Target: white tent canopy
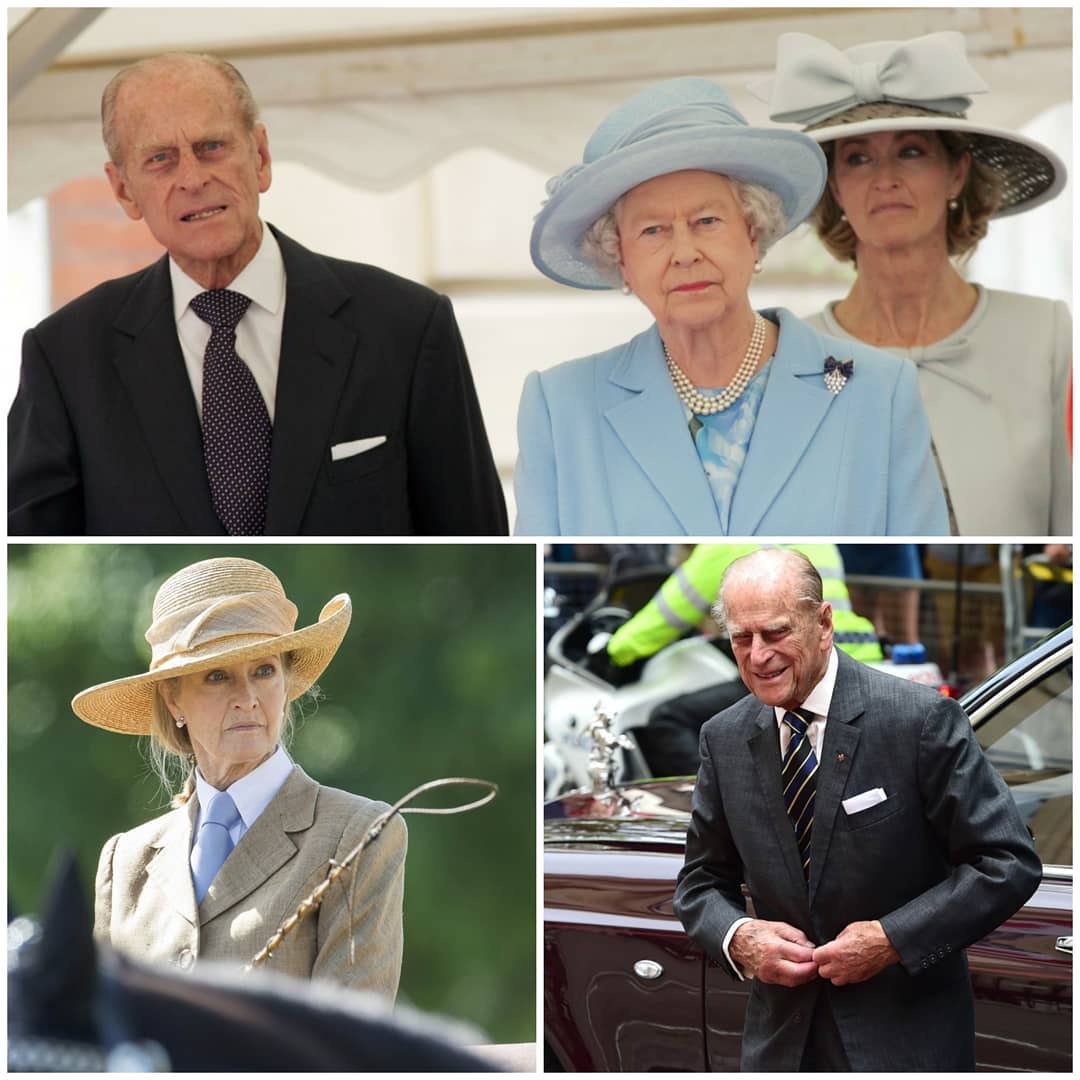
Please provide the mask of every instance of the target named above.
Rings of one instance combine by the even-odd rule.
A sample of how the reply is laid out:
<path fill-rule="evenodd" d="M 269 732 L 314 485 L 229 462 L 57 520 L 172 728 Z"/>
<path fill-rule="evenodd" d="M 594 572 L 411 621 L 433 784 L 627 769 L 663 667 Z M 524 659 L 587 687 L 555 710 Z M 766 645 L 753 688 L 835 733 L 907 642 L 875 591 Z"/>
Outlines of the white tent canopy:
<path fill-rule="evenodd" d="M 373 190 L 393 189 L 414 179 L 457 150 L 484 146 L 551 175 L 578 158 L 588 133 L 612 105 L 643 83 L 683 74 L 704 74 L 724 83 L 752 123 L 766 121 L 764 106 L 744 92 L 745 82 L 771 68 L 778 34 L 791 29 L 814 33 L 842 48 L 866 40 L 908 38 L 945 28 L 964 32 L 975 65 L 994 90 L 973 106 L 971 118 L 1019 126 L 1056 103 L 1069 100 L 1071 89 L 1071 9 L 1067 8 L 698 8 L 686 9 L 452 8 L 215 9 L 211 8 L 13 9 L 9 12 L 9 207 L 17 207 L 75 177 L 99 172 L 103 158 L 97 113 L 102 88 L 112 74 L 130 60 L 168 49 L 211 51 L 235 61 L 249 81 L 271 133 L 276 159 L 300 162 L 344 183 Z"/>

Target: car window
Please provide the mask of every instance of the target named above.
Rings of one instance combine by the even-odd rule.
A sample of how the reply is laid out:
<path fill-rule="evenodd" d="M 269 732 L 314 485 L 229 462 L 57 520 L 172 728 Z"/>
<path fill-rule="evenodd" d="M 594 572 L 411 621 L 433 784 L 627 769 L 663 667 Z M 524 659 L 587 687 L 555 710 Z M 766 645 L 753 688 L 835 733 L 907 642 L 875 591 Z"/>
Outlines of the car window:
<path fill-rule="evenodd" d="M 1010 700 L 978 726 L 978 740 L 1007 783 L 1025 822 L 1034 836 L 1037 851 L 1045 864 L 1072 866 L 1072 660 L 1048 672 Z"/>

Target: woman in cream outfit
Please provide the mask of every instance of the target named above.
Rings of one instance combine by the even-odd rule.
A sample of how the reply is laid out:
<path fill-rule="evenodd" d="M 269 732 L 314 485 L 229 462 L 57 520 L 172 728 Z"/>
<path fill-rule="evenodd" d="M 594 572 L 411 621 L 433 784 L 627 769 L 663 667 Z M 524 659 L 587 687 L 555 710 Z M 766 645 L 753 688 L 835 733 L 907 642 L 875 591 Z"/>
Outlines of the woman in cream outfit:
<path fill-rule="evenodd" d="M 992 218 L 1020 212 L 1053 198 L 1065 184 L 1065 166 L 1053 152 L 1030 138 L 964 119 L 973 94 L 989 89 L 967 61 L 962 34 L 944 31 L 906 42 L 877 42 L 842 51 L 806 34 L 781 35 L 775 77 L 753 88 L 769 101 L 773 120 L 800 122 L 827 153 L 830 178 L 812 219 L 824 243 L 837 258 L 854 261 L 859 274 L 849 294 L 808 321 L 830 336 L 865 342 L 914 360 L 947 488 L 961 533 L 975 535 L 1071 535 L 1071 469 L 1066 427 L 1067 386 L 1071 360 L 1071 318 L 1064 302 L 985 288 L 962 278 L 951 258 L 971 253 Z"/>
<path fill-rule="evenodd" d="M 246 559 L 222 558 L 198 562 L 175 573 L 158 589 L 147 639 L 153 651 L 149 672 L 92 687 L 76 696 L 72 706 L 82 720 L 107 730 L 151 737 L 151 755 L 163 776 L 181 775 L 172 811 L 107 841 L 102 852 L 96 882 L 95 938 L 139 959 L 170 963 L 184 969 L 205 958 L 245 966 L 325 875 L 332 860 L 342 860 L 360 841 L 387 806 L 353 794 L 321 786 L 290 760 L 284 746 L 290 726 L 288 705 L 308 691 L 331 660 L 349 625 L 352 603 L 342 593 L 325 606 L 317 623 L 295 631 L 297 610 L 270 569 Z M 306 978 L 327 978 L 394 998 L 399 980 L 402 946 L 402 903 L 406 832 L 399 815 L 327 895 L 318 910 L 299 924 L 268 961 L 267 969 Z"/>

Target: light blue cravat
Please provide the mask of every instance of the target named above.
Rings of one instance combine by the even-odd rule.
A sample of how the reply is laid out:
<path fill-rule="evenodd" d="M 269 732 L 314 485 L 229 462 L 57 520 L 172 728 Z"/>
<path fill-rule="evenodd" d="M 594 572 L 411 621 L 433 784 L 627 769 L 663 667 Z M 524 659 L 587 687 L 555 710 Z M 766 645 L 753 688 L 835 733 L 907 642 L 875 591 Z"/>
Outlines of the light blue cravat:
<path fill-rule="evenodd" d="M 222 865 L 235 846 L 230 835 L 230 830 L 241 822 L 241 816 L 231 796 L 226 792 L 221 792 L 211 800 L 200 827 L 197 841 L 192 851 L 190 860 L 197 903 L 201 903 Z"/>

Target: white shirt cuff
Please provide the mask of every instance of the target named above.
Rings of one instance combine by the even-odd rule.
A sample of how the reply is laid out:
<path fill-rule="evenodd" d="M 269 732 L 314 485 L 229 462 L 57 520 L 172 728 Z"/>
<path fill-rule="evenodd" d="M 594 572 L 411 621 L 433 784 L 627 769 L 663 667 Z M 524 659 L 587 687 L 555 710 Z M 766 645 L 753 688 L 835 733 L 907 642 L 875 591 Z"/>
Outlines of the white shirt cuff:
<path fill-rule="evenodd" d="M 722 942 L 722 949 L 724 956 L 740 981 L 746 981 L 745 977 L 739 967 L 731 957 L 728 950 L 731 939 L 738 928 L 745 923 L 752 921 L 749 917 L 744 917 L 738 919 L 731 925 Z"/>

